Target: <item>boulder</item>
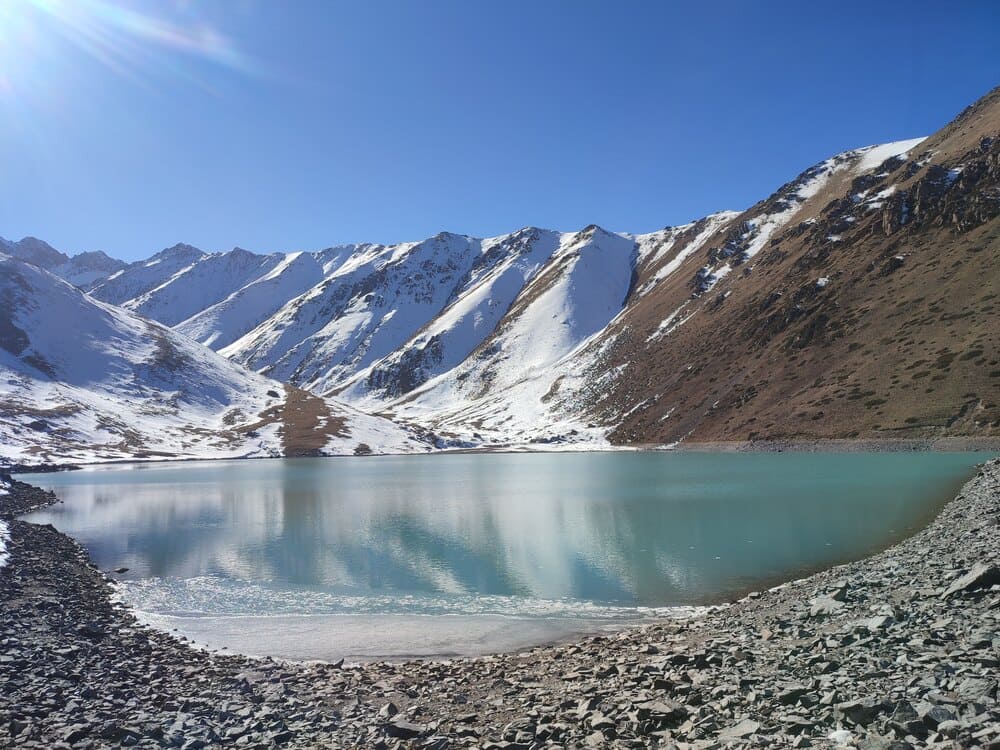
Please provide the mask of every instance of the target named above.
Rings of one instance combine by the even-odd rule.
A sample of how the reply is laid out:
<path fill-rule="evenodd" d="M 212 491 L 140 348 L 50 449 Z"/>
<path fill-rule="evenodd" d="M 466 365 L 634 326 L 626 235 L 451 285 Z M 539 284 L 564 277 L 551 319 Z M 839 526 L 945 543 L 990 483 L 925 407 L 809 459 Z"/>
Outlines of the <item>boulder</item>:
<path fill-rule="evenodd" d="M 1000 567 L 993 565 L 988 565 L 977 563 L 967 573 L 954 580 L 943 593 L 941 598 L 946 599 L 958 593 L 986 589 L 996 585 L 1000 585 Z"/>
<path fill-rule="evenodd" d="M 828 616 L 835 614 L 845 608 L 845 603 L 830 596 L 823 595 L 810 600 L 810 608 L 809 617 L 814 618 Z"/>

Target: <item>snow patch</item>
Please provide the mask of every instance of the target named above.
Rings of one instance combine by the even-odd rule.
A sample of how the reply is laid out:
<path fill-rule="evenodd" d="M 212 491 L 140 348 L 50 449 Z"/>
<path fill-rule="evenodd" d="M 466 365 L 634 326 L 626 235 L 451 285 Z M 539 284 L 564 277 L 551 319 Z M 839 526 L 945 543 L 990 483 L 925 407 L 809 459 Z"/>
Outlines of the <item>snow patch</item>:
<path fill-rule="evenodd" d="M 725 211 L 706 217 L 706 226 L 691 242 L 672 259 L 659 269 L 638 291 L 642 297 L 671 275 L 683 264 L 686 259 L 704 247 L 705 243 L 725 224 L 737 216 L 737 212 Z M 651 261 L 656 262 L 672 248 L 676 241 L 676 235 L 658 251 Z M 640 248 L 648 242 L 648 235 L 637 237 Z M 691 225 L 687 225 L 676 230 L 687 230 Z"/>
<path fill-rule="evenodd" d="M 8 545 L 10 537 L 9 536 L 9 528 L 6 522 L 0 520 L 0 569 L 8 563 L 9 559 Z"/>
<path fill-rule="evenodd" d="M 694 312 L 674 324 L 678 317 L 684 309 L 688 306 L 689 302 L 685 301 L 661 322 L 655 331 L 646 339 L 646 344 L 671 333 L 682 325 L 694 315 Z"/>
<path fill-rule="evenodd" d="M 860 172 L 866 172 L 881 166 L 886 160 L 896 157 L 904 157 L 927 138 L 922 137 L 890 143 L 866 147 L 850 152 L 861 157 L 854 168 Z"/>

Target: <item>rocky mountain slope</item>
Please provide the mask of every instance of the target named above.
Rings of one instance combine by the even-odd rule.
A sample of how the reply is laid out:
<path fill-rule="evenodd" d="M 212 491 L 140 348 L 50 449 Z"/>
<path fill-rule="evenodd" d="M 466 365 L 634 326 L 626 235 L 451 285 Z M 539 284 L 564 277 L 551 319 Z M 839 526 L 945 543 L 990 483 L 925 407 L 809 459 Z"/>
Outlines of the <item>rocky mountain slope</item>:
<path fill-rule="evenodd" d="M 587 401 L 591 418 L 614 427 L 609 435 L 614 442 L 779 438 L 906 437 L 949 435 L 1000 436 L 1000 90 L 995 90 L 934 136 L 901 149 L 878 149 L 824 163 L 829 174 L 819 186 L 811 171 L 724 226 L 691 258 L 646 296 L 640 292 L 658 272 L 655 264 L 639 265 L 637 292 L 628 302 L 628 312 L 604 333 L 607 349 L 592 357 L 591 374 L 614 373 L 607 385 Z M 764 239 L 760 217 L 788 212 L 789 194 L 808 180 L 813 194 Z"/>
<path fill-rule="evenodd" d="M 820 162 L 745 212 L 724 212 L 645 235 L 615 234 L 595 226 L 570 234 L 532 228 L 488 239 L 443 233 L 422 242 L 336 247 L 316 253 L 257 255 L 238 249 L 212 255 L 181 244 L 90 284 L 93 296 L 161 322 L 266 376 L 473 444 L 532 442 L 672 443 L 681 440 L 938 437 L 947 435 L 1000 436 L 1000 358 L 997 317 L 1000 237 L 1000 90 L 994 90 L 934 136 L 850 151 Z"/>
<path fill-rule="evenodd" d="M 92 299 L 77 288 L 34 265 L 0 253 L 0 458 L 15 462 L 61 462 L 143 457 L 209 457 L 426 450 L 429 445 L 388 421 L 257 375 L 162 325 Z"/>

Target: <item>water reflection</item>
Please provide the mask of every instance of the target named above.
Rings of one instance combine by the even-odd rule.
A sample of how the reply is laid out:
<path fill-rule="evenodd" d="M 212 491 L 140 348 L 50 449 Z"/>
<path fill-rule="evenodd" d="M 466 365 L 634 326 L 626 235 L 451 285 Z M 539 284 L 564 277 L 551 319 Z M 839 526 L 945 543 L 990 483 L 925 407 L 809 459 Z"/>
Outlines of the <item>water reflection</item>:
<path fill-rule="evenodd" d="M 836 562 L 861 556 L 920 527 L 984 456 L 973 454 L 720 455 L 685 454 L 469 455 L 194 463 L 106 469 L 35 477 L 30 480 L 54 490 L 67 502 L 31 516 L 31 520 L 51 523 L 80 540 L 102 568 L 127 566 L 134 581 L 198 581 L 175 589 L 162 606 L 176 610 L 201 587 L 197 609 L 230 612 L 243 606 L 239 596 L 205 595 L 205 577 L 229 588 L 245 584 L 269 590 L 274 601 L 314 601 L 320 593 L 348 601 L 420 604 L 426 597 L 467 603 L 480 597 L 597 602 L 630 607 L 706 603 Z"/>

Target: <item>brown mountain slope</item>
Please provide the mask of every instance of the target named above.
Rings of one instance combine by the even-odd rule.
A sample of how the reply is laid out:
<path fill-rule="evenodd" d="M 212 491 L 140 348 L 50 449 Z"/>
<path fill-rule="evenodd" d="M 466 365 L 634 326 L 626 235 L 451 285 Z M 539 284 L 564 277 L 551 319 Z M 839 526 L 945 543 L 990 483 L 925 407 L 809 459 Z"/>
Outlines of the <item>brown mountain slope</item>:
<path fill-rule="evenodd" d="M 615 341 L 599 359 L 593 375 L 605 375 L 602 391 L 589 394 L 593 419 L 615 427 L 610 438 L 618 443 L 795 438 L 1000 436 L 1000 89 L 996 89 L 902 158 L 891 158 L 867 173 L 853 164 L 838 166 L 822 186 L 799 205 L 787 201 L 812 176 L 808 172 L 764 202 L 727 221 L 659 283 L 655 273 L 682 254 L 705 225 L 691 227 L 652 263 L 640 264 L 638 278 L 625 310 L 601 339 Z M 760 233 L 761 218 L 787 209 L 795 211 L 750 258 L 746 250 Z M 729 274 L 717 279 L 707 270 L 727 257 Z"/>

